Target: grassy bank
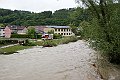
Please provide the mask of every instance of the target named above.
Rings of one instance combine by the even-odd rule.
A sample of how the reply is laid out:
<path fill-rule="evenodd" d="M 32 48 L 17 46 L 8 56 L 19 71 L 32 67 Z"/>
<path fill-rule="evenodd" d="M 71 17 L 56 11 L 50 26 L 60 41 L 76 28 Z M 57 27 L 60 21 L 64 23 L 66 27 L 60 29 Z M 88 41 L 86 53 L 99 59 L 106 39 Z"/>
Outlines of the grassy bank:
<path fill-rule="evenodd" d="M 0 54 L 2 54 L 6 55 L 16 53 L 16 51 L 26 49 L 31 47 L 32 46 L 28 46 L 16 45 L 17 46 L 13 46 L 5 48 L 0 48 Z"/>
<path fill-rule="evenodd" d="M 6 54 L 4 55 L 16 53 L 16 51 L 17 51 L 29 48 L 32 46 L 38 46 L 36 45 L 46 47 L 51 47 L 56 46 L 62 44 L 66 44 L 70 42 L 74 42 L 78 40 L 78 38 L 74 36 L 70 36 L 72 37 L 65 37 L 60 39 L 48 40 L 43 40 L 34 42 L 34 41 L 26 43 L 27 44 L 22 45 L 18 45 L 5 48 L 0 48 L 0 54 Z"/>
<path fill-rule="evenodd" d="M 60 39 L 48 40 L 38 41 L 32 44 L 34 44 L 40 46 L 47 47 L 51 47 L 56 46 L 62 44 L 66 44 L 70 42 L 74 42 L 78 40 L 78 38 L 74 36 L 70 37 L 65 37 Z"/>

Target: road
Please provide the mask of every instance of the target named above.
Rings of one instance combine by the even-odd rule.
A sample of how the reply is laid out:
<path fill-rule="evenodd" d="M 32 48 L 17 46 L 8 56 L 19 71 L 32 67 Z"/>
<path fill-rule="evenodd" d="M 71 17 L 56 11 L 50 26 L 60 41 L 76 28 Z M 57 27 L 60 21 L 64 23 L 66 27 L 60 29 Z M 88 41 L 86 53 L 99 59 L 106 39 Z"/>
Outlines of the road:
<path fill-rule="evenodd" d="M 72 43 L 60 45 L 56 47 L 48 47 L 44 48 L 37 46 L 30 49 L 29 49 L 18 51 L 20 53 L 17 53 L 9 55 L 0 55 L 0 80 L 101 80 L 97 72 L 97 68 L 94 66 L 92 65 L 94 64 L 96 60 L 95 51 L 88 47 L 87 43 L 81 40 L 78 41 L 73 43 Z"/>

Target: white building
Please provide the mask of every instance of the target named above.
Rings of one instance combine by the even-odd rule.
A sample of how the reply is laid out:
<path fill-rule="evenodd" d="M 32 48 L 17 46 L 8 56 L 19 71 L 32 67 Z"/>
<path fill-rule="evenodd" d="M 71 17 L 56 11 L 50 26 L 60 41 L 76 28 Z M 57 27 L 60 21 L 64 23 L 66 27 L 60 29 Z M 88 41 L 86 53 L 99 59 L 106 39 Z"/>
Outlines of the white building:
<path fill-rule="evenodd" d="M 0 37 L 4 37 L 5 36 L 5 32 L 4 29 L 6 28 L 0 28 Z"/>
<path fill-rule="evenodd" d="M 46 26 L 49 28 L 53 28 L 54 29 L 54 33 L 57 34 L 61 34 L 63 36 L 73 36 L 74 34 L 71 29 L 70 26 Z"/>

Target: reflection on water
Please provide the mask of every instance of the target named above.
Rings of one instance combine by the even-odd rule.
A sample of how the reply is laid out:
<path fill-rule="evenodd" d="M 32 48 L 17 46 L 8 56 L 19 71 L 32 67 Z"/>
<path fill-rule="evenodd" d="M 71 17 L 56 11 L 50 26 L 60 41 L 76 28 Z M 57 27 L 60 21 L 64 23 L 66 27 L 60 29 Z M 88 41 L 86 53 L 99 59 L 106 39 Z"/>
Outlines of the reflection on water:
<path fill-rule="evenodd" d="M 98 73 L 97 75 L 97 70 L 95 66 L 91 65 L 94 64 L 95 60 L 94 50 L 90 49 L 86 44 L 85 42 L 81 41 L 76 41 L 78 42 L 66 44 L 55 47 L 47 48 L 35 47 L 31 49 L 22 50 L 17 53 L 10 55 L 0 55 L 0 80 L 100 80 Z"/>

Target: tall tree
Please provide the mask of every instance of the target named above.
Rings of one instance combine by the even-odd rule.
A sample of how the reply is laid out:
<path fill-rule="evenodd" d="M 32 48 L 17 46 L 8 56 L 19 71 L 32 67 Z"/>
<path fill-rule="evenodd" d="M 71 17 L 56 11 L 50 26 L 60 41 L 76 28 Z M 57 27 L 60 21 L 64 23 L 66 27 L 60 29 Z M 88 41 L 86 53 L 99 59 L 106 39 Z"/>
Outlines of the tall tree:
<path fill-rule="evenodd" d="M 97 24 L 99 24 L 99 27 L 100 31 L 99 31 L 95 34 L 99 34 L 96 39 L 98 39 L 96 43 L 97 44 L 99 43 L 100 45 L 98 46 L 102 48 L 102 50 L 103 50 L 107 53 L 108 53 L 109 60 L 112 62 L 119 63 L 120 63 L 120 57 L 119 59 L 120 55 L 120 35 L 119 35 L 120 33 L 119 28 L 120 30 L 119 24 L 120 26 L 119 20 L 120 20 L 119 16 L 120 18 L 119 12 L 120 14 L 120 8 L 119 4 L 120 6 L 119 2 L 118 4 L 116 3 L 120 1 L 118 0 L 76 0 L 77 4 L 78 3 L 82 2 L 85 8 L 86 7 L 88 9 L 90 9 L 93 14 L 93 17 L 97 18 Z M 100 35 L 103 35 L 105 36 L 102 36 L 100 39 Z M 94 26 L 94 30 L 96 27 L 97 26 Z"/>

